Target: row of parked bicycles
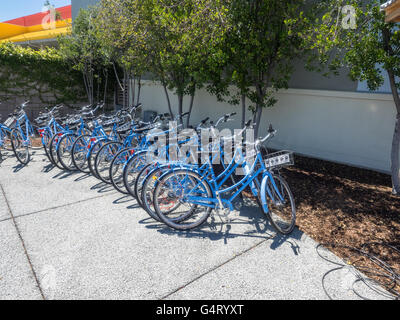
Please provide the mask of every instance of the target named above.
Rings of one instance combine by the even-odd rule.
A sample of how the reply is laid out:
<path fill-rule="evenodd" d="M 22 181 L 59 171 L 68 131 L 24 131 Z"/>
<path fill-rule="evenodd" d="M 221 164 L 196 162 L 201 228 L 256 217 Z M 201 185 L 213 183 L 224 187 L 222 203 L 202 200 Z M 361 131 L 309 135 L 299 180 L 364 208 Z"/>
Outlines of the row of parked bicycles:
<path fill-rule="evenodd" d="M 277 131 L 270 126 L 268 133 L 264 138 L 251 142 L 244 142 L 243 147 L 235 148 L 233 156 L 226 161 L 224 141 L 228 139 L 242 139 L 245 131 L 254 125 L 249 120 L 243 129 L 231 137 L 205 143 L 201 141 L 201 132 L 207 131 L 214 134 L 219 126 L 234 119 L 235 113 L 224 115 L 214 122 L 207 118 L 202 121 L 192 130 L 196 134 L 189 136 L 180 134 L 184 129 L 179 125 L 175 126 L 167 125 L 171 119 L 180 124 L 188 114 L 180 114 L 173 119 L 167 114 L 161 114 L 148 122 L 144 122 L 134 116 L 140 105 L 127 108 L 105 115 L 103 103 L 83 107 L 71 114 L 60 117 L 61 104 L 43 112 L 31 123 L 25 110 L 28 103 L 24 103 L 0 125 L 0 149 L 12 151 L 21 165 L 27 165 L 31 159 L 31 149 L 36 136 L 41 142 L 41 146 L 52 165 L 66 171 L 75 171 L 92 175 L 106 184 L 113 185 L 115 189 L 123 194 L 134 197 L 140 206 L 154 219 L 176 230 L 189 230 L 203 225 L 214 211 L 222 218 L 229 219 L 229 214 L 234 208 L 234 201 L 245 193 L 257 202 L 262 214 L 266 216 L 277 231 L 283 234 L 290 234 L 295 227 L 296 213 L 294 198 L 288 184 L 280 173 L 282 168 L 293 164 L 293 153 L 285 151 L 271 153 L 262 145 L 275 136 Z M 198 153 L 207 151 L 204 161 L 197 163 L 190 160 L 193 155 L 185 146 L 194 141 Z M 161 138 L 173 135 L 178 139 L 160 145 Z M 172 159 L 170 151 L 173 147 L 178 156 Z M 218 164 L 214 164 L 216 155 L 222 159 Z M 242 172 L 239 176 L 238 169 Z"/>

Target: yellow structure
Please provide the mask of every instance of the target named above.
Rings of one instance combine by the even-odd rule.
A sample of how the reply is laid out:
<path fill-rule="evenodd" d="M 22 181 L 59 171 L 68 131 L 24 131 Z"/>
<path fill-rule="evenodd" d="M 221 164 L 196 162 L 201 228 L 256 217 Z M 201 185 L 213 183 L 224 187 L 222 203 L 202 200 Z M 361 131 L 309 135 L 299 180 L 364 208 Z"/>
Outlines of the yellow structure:
<path fill-rule="evenodd" d="M 70 33 L 70 26 L 72 21 L 71 19 L 68 19 L 55 22 L 53 26 L 49 25 L 49 24 L 29 26 L 22 26 L 6 23 L 0 23 L 0 42 L 4 42 L 8 41 L 15 42 L 22 42 L 38 40 L 51 39 L 55 39 L 57 36 Z"/>

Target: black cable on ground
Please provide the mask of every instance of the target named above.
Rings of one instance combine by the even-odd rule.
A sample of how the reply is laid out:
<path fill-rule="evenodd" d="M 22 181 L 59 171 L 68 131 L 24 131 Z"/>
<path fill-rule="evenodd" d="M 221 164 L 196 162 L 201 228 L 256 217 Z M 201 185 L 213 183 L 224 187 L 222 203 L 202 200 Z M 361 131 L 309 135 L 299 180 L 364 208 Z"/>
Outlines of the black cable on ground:
<path fill-rule="evenodd" d="M 332 272 L 341 270 L 350 265 L 354 267 L 359 271 L 356 275 L 356 280 L 353 282 L 352 287 L 353 292 L 361 298 L 367 300 L 369 299 L 356 292 L 355 285 L 359 282 L 363 283 L 372 290 L 384 297 L 395 300 L 400 300 L 400 292 L 395 288 L 400 286 L 400 273 L 387 263 L 371 252 L 374 248 L 382 250 L 389 250 L 400 257 L 400 243 L 388 243 L 370 242 L 364 244 L 359 248 L 331 243 L 319 244 L 316 249 L 319 256 L 326 261 L 339 266 L 325 273 L 322 279 L 322 285 L 325 292 L 330 299 L 332 299 L 325 287 L 325 278 Z M 322 248 L 337 248 L 346 249 L 353 253 L 345 258 L 348 264 L 335 262 L 323 256 L 319 249 Z M 361 258 L 366 258 L 376 266 L 376 268 L 361 266 L 356 263 L 363 259 Z M 379 287 L 382 287 L 387 291 L 379 290 Z M 380 281 L 376 281 L 377 277 Z"/>

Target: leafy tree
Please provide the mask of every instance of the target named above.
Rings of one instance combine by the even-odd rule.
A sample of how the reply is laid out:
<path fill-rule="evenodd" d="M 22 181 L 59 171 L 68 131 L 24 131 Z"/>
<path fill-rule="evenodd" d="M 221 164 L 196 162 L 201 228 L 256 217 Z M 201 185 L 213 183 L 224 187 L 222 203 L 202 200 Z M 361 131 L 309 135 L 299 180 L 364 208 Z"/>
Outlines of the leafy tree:
<path fill-rule="evenodd" d="M 208 76 L 218 62 L 217 43 L 223 39 L 224 16 L 226 11 L 222 5 L 222 1 L 204 0 L 144 0 L 141 17 L 145 24 L 144 41 L 145 49 L 148 53 L 150 70 L 157 80 L 161 81 L 164 87 L 171 116 L 173 116 L 172 108 L 168 94 L 167 89 L 173 90 L 178 97 L 178 113 L 184 113 L 183 101 L 185 94 L 191 97 L 188 110 L 190 114 L 193 106 L 196 89 L 200 88 L 209 80 Z M 190 121 L 188 117 L 187 126 Z"/>
<path fill-rule="evenodd" d="M 294 68 L 293 63 L 296 58 L 303 57 L 310 51 L 303 36 L 306 30 L 311 30 L 313 23 L 312 17 L 316 11 L 316 5 L 308 4 L 306 0 L 290 0 L 286 1 L 274 0 L 256 0 L 252 1 L 238 0 L 226 0 L 227 11 L 226 32 L 222 49 L 226 65 L 219 78 L 215 77 L 210 91 L 216 93 L 222 100 L 229 94 L 231 103 L 238 104 L 241 100 L 243 115 L 246 108 L 246 98 L 251 102 L 250 109 L 254 113 L 255 135 L 258 135 L 263 108 L 275 105 L 277 101 L 275 94 L 278 90 L 287 89 Z M 228 90 L 229 84 L 234 84 L 238 90 L 233 92 Z"/>
<path fill-rule="evenodd" d="M 318 33 L 318 41 L 315 41 L 315 49 L 321 53 L 320 57 L 328 64 L 331 70 L 336 71 L 341 67 L 346 67 L 350 70 L 349 75 L 353 80 L 366 81 L 370 90 L 375 91 L 383 85 L 386 73 L 389 79 L 396 113 L 395 125 L 392 143 L 391 160 L 391 168 L 394 194 L 400 194 L 399 158 L 400 150 L 400 98 L 399 94 L 400 82 L 400 31 L 397 25 L 393 23 L 385 23 L 385 13 L 380 10 L 380 5 L 386 1 L 372 0 L 367 1 L 355 0 L 353 1 L 330 1 L 326 3 L 326 13 L 323 19 L 324 29 L 320 29 Z M 338 17 L 342 18 L 343 13 L 349 14 L 342 9 L 344 4 L 352 6 L 354 13 L 356 24 L 351 28 L 346 28 L 338 21 Z"/>
<path fill-rule="evenodd" d="M 70 35 L 62 36 L 58 38 L 59 47 L 59 51 L 64 60 L 71 64 L 75 70 L 80 71 L 83 76 L 84 87 L 86 91 L 89 103 L 92 104 L 96 101 L 105 100 L 107 92 L 108 76 L 108 70 L 110 66 L 109 58 L 103 49 L 103 47 L 97 36 L 94 26 L 94 22 L 98 13 L 96 7 L 92 7 L 88 9 L 81 9 L 77 17 L 74 21 Z M 104 97 L 99 95 L 104 92 Z M 104 84 L 104 89 L 101 88 Z"/>
<path fill-rule="evenodd" d="M 109 58 L 113 66 L 119 85 L 125 94 L 128 94 L 128 87 L 131 87 L 133 100 L 134 102 L 137 95 L 137 104 L 140 99 L 141 79 L 142 75 L 148 70 L 147 66 L 149 63 L 147 52 L 144 50 L 143 37 L 144 30 L 140 15 L 141 11 L 140 8 L 142 4 L 140 1 L 118 0 L 102 0 L 99 5 L 98 11 L 99 13 L 95 21 L 96 34 L 102 45 L 102 49 Z M 130 86 L 126 83 L 132 78 L 138 82 L 138 93 L 135 92 L 137 86 Z M 124 82 L 119 81 L 117 69 L 123 69 L 124 78 Z"/>

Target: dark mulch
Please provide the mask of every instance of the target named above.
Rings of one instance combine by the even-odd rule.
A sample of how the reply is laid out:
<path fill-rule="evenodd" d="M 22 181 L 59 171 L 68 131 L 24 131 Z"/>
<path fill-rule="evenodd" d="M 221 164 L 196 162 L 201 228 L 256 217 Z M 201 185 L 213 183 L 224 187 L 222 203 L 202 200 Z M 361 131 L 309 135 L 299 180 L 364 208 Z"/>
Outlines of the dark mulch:
<path fill-rule="evenodd" d="M 344 247 L 344 246 L 362 249 L 363 244 L 370 243 L 400 243 L 400 197 L 391 194 L 391 176 L 371 171 L 319 160 L 296 156 L 296 165 L 282 171 L 283 175 L 287 178 L 296 200 L 297 214 L 297 224 L 301 230 L 318 242 L 324 244 L 335 244 L 335 247 L 328 246 L 336 254 L 362 269 L 366 267 L 377 269 L 373 262 Z M 369 245 L 368 250 L 387 263 L 400 274 L 400 256 L 396 251 L 375 245 Z M 383 284 L 383 277 L 374 277 Z M 395 289 L 400 293 L 400 285 Z"/>

